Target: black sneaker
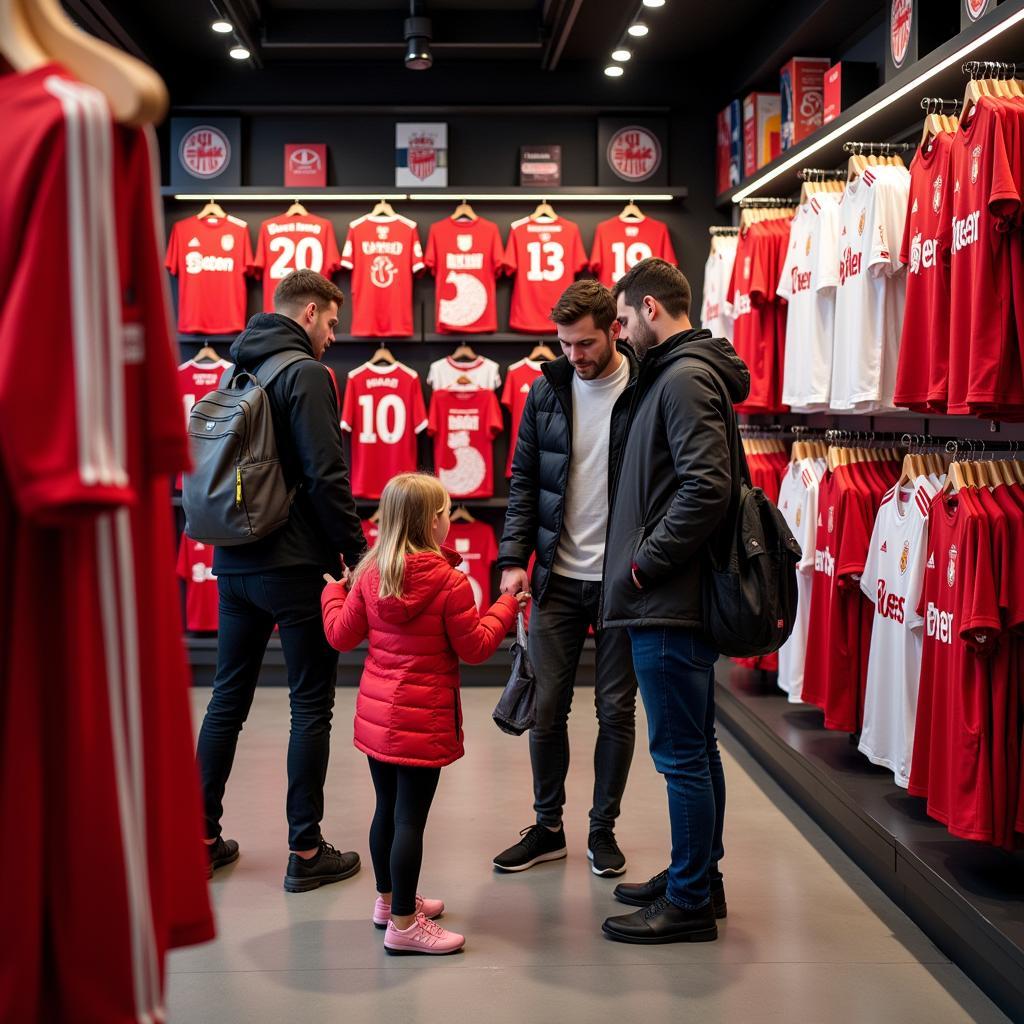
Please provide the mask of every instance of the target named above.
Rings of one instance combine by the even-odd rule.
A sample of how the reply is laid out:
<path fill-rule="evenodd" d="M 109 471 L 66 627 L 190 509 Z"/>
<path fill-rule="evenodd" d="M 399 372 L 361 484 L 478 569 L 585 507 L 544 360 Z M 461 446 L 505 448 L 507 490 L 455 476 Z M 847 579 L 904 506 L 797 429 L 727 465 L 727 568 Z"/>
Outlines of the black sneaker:
<path fill-rule="evenodd" d="M 561 827 L 556 833 L 543 825 L 537 824 L 520 831 L 521 840 L 495 857 L 492 863 L 494 867 L 504 872 L 514 872 L 526 870 L 537 863 L 565 858 L 567 854 L 564 831 Z"/>
<path fill-rule="evenodd" d="M 292 893 L 306 892 L 350 877 L 360 871 L 360 858 L 356 852 L 340 852 L 321 838 L 319 852 L 314 857 L 307 860 L 294 853 L 290 854 L 284 884 L 285 891 Z"/>
<path fill-rule="evenodd" d="M 620 883 L 613 892 L 614 897 L 624 904 L 641 907 L 648 906 L 667 893 L 667 868 L 644 883 Z M 713 877 L 709 882 L 711 899 L 716 919 L 724 919 L 727 915 L 727 907 L 723 879 Z"/>
<path fill-rule="evenodd" d="M 212 878 L 214 871 L 237 861 L 239 857 L 239 846 L 236 840 L 225 840 L 219 836 L 213 844 L 206 844 L 208 853 L 208 878 Z"/>
<path fill-rule="evenodd" d="M 588 857 L 592 863 L 592 872 L 596 875 L 605 877 L 622 875 L 626 870 L 626 860 L 617 844 L 613 831 L 607 827 L 591 830 L 588 840 Z"/>

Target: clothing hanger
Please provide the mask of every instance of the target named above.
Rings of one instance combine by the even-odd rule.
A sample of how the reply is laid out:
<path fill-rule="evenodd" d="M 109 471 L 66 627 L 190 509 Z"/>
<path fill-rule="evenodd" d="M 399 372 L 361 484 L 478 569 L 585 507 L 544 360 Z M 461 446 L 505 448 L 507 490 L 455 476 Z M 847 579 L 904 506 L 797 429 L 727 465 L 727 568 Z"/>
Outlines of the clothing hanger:
<path fill-rule="evenodd" d="M 393 208 L 387 200 L 382 199 L 371 209 L 370 217 L 383 217 L 394 218 L 396 214 Z"/>
<path fill-rule="evenodd" d="M 199 219 L 213 218 L 222 219 L 226 219 L 227 215 L 223 208 L 213 199 L 211 198 L 196 216 Z"/>
<path fill-rule="evenodd" d="M 963 464 L 959 462 L 952 462 L 949 467 L 944 484 L 940 492 L 942 494 L 955 493 L 968 486 L 968 482 L 963 472 Z"/>
<path fill-rule="evenodd" d="M 451 522 L 462 521 L 469 523 L 476 523 L 477 519 L 471 515 L 465 505 L 460 505 L 449 517 Z"/>
<path fill-rule="evenodd" d="M 78 28 L 64 12 L 58 0 L 0 0 L 0 51 L 16 70 L 26 71 L 51 61 L 61 64 L 77 79 L 99 90 L 106 97 L 114 120 L 121 124 L 140 126 L 162 121 L 168 109 L 168 94 L 163 81 L 155 71 L 144 63 Z M 36 41 L 36 47 L 27 46 L 23 29 Z M 8 38 L 8 29 L 13 29 L 14 37 Z M 41 62 L 37 59 L 40 52 L 45 56 Z M 26 58 L 32 61 L 27 67 L 23 63 Z"/>
<path fill-rule="evenodd" d="M 307 209 L 296 199 L 293 202 L 285 212 L 285 216 L 309 216 Z"/>
<path fill-rule="evenodd" d="M 475 361 L 478 357 L 472 347 L 467 341 L 459 345 L 451 354 L 450 359 L 454 361 Z"/>
<path fill-rule="evenodd" d="M 221 362 L 221 355 L 211 346 L 207 344 L 200 348 L 193 358 L 193 362 L 201 362 L 206 361 Z"/>
<path fill-rule="evenodd" d="M 475 221 L 479 219 L 471 204 L 464 199 L 457 205 L 451 216 L 451 220 L 457 220 L 461 218 L 466 218 L 471 221 Z"/>
<path fill-rule="evenodd" d="M 371 365 L 381 363 L 393 365 L 397 364 L 397 360 L 391 352 L 385 345 L 381 345 L 373 355 L 369 361 Z"/>
<path fill-rule="evenodd" d="M 526 358 L 531 361 L 552 361 L 556 358 L 555 354 L 547 344 L 542 343 L 538 343 L 532 350 Z"/>
<path fill-rule="evenodd" d="M 632 220 L 641 221 L 645 219 L 645 216 L 632 198 L 630 199 L 619 214 L 619 220 Z"/>
<path fill-rule="evenodd" d="M 529 216 L 529 219 L 535 221 L 543 221 L 548 220 L 553 221 L 558 219 L 558 215 L 549 203 L 547 199 L 543 199 Z"/>

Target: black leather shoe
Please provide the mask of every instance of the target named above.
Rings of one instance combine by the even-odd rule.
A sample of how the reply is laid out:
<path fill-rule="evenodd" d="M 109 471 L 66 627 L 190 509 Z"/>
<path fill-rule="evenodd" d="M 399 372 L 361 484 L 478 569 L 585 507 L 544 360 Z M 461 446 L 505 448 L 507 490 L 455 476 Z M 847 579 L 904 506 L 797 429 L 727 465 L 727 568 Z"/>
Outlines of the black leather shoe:
<path fill-rule="evenodd" d="M 233 840 L 225 840 L 220 836 L 213 844 L 207 844 L 208 858 L 208 878 L 212 878 L 214 871 L 237 861 L 239 857 L 239 844 Z"/>
<path fill-rule="evenodd" d="M 647 907 L 660 897 L 665 896 L 667 889 L 667 868 L 644 883 L 620 883 L 613 892 L 614 897 L 625 905 Z M 710 895 L 717 919 L 724 919 L 727 915 L 727 907 L 723 879 L 713 877 L 710 881 Z"/>
<path fill-rule="evenodd" d="M 356 852 L 340 852 L 321 838 L 319 851 L 317 855 L 307 860 L 294 853 L 290 854 L 284 884 L 285 891 L 291 893 L 307 892 L 324 885 L 336 882 L 350 877 L 360 871 L 360 858 Z"/>
<path fill-rule="evenodd" d="M 690 910 L 678 907 L 668 901 L 666 897 L 661 897 L 650 906 L 630 914 L 606 919 L 602 927 L 604 934 L 616 941 L 638 944 L 659 944 L 679 942 L 703 942 L 717 940 L 718 931 L 713 908 L 710 902 L 703 907 Z"/>

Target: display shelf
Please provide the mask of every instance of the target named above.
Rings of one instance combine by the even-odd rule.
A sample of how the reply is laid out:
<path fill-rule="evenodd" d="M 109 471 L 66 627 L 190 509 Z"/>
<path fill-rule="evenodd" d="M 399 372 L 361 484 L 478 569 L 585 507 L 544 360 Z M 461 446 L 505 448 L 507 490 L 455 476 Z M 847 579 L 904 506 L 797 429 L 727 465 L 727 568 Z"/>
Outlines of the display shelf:
<path fill-rule="evenodd" d="M 280 186 L 240 186 L 223 190 L 199 191 L 191 186 L 162 186 L 160 192 L 163 197 L 185 202 L 204 202 L 209 199 L 229 201 L 267 201 L 279 199 L 297 199 L 301 201 L 347 203 L 383 199 L 393 202 L 457 202 L 463 199 L 484 202 L 534 202 L 557 198 L 564 202 L 587 202 L 641 200 L 648 202 L 676 202 L 689 196 L 685 186 L 646 187 L 642 186 L 631 187 L 624 183 L 622 187 L 574 186 L 543 187 L 528 186 L 481 185 L 419 190 L 381 186 L 375 188 L 338 186 L 314 189 L 297 189 Z"/>
<path fill-rule="evenodd" d="M 918 131 L 922 116 L 919 100 L 928 96 L 960 97 L 966 86 L 961 64 L 966 60 L 1011 59 L 1024 50 L 1024 0 L 1005 0 L 994 10 L 856 103 L 834 120 L 730 190 L 716 197 L 717 206 L 726 207 L 741 197 L 771 194 L 788 195 L 799 190 L 801 184 L 796 174 L 803 166 L 828 167 L 844 164 L 843 142 L 851 140 L 884 142 L 902 139 Z"/>
<path fill-rule="evenodd" d="M 518 344 L 531 348 L 537 344 L 557 345 L 557 338 L 555 334 L 542 335 L 537 333 L 498 332 L 489 334 L 426 333 L 423 338 L 424 342 L 432 344 L 448 344 L 455 346 L 462 344 L 476 345 L 491 344 Z"/>

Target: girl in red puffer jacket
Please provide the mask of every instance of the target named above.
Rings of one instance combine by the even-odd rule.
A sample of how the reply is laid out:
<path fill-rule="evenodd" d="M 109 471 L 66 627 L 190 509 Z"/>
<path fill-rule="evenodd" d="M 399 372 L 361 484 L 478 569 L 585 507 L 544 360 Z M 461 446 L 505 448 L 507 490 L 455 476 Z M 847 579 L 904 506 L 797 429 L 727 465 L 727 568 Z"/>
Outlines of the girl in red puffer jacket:
<path fill-rule="evenodd" d="M 445 910 L 442 901 L 423 899 L 416 891 L 422 856 L 423 831 L 442 767 L 463 756 L 458 660 L 481 663 L 493 654 L 529 595 L 502 596 L 482 617 L 478 615 L 470 582 L 457 568 L 461 557 L 442 547 L 450 526 L 450 498 L 440 482 L 431 475 L 414 473 L 395 476 L 383 490 L 379 507 L 379 541 L 360 563 L 346 584 L 329 578 L 321 600 L 327 640 L 338 650 L 352 650 L 366 637 L 370 639 L 357 699 L 354 744 L 367 755 L 377 801 L 369 839 L 378 892 L 372 922 L 385 930 L 384 947 L 391 954 L 441 954 L 458 952 L 465 938 L 433 922 Z"/>

